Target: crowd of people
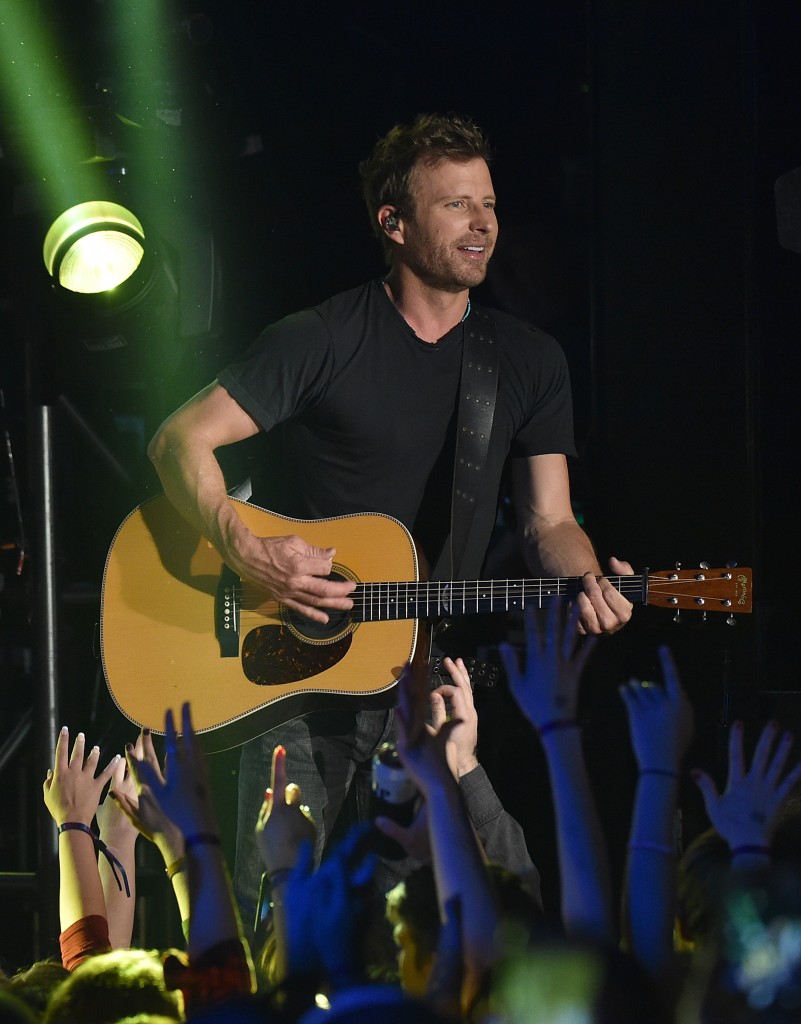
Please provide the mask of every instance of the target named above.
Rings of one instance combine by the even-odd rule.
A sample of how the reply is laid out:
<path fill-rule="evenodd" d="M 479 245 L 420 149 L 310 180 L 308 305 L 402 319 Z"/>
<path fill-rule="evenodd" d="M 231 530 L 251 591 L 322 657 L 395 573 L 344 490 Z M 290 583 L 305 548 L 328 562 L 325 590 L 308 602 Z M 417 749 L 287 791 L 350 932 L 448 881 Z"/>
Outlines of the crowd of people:
<path fill-rule="evenodd" d="M 694 718 L 669 649 L 660 649 L 662 681 L 631 681 L 620 687 L 638 771 L 620 913 L 615 911 L 601 819 L 589 786 L 577 709 L 581 678 L 597 640 L 578 631 L 578 610 L 554 600 L 545 618 L 528 613 L 525 657 L 508 645 L 500 648 L 511 693 L 546 755 L 555 814 L 560 914 L 552 921 L 543 909 L 539 874 L 529 858 L 521 828 L 503 810 L 475 758 L 477 725 L 469 678 L 462 660 L 445 662 L 452 680 L 430 693 L 427 673 L 408 667 L 398 685 L 398 753 L 420 794 L 416 818 L 406 827 L 388 818 L 357 825 L 315 866 L 315 827 L 299 786 L 286 776 L 287 750 L 276 747 L 260 813 L 251 823 L 264 867 L 265 928 L 256 933 L 239 919 L 212 800 L 205 759 L 192 730 L 191 709 L 185 704 L 178 724 L 168 712 L 163 764 L 147 731 L 101 768 L 99 749 L 61 729 L 43 797 L 59 833 L 61 956 L 2 980 L 2 1020 L 51 1024 L 183 1021 L 400 1021 L 543 1022 L 677 1022 L 681 1024 L 795 1021 L 801 1012 L 801 895 L 794 799 L 801 777 L 801 762 L 791 756 L 792 736 L 770 722 L 746 758 L 742 723 L 732 728 L 727 777 L 722 793 L 708 774 L 693 772 L 712 826 L 679 857 L 673 832 L 679 785 Z M 186 950 L 131 949 L 136 884 L 133 848 L 141 835 L 158 847 L 184 923 Z M 382 896 L 383 916 L 397 946 L 397 961 L 390 965 L 368 922 L 375 902 L 375 829 L 401 843 L 409 855 L 407 876 Z"/>

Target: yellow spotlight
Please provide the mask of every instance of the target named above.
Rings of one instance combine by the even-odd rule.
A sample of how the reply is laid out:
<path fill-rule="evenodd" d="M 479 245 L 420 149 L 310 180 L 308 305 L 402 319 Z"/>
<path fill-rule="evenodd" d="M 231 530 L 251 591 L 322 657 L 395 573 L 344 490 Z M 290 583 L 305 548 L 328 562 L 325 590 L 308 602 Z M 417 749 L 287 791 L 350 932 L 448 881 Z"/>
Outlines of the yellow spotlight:
<path fill-rule="evenodd" d="M 43 255 L 48 272 L 64 288 L 74 292 L 95 294 L 111 290 L 127 280 L 137 269 L 144 255 L 144 230 L 138 218 L 123 206 L 109 201 L 92 201 L 76 205 L 62 213 L 51 225 L 44 240 Z"/>

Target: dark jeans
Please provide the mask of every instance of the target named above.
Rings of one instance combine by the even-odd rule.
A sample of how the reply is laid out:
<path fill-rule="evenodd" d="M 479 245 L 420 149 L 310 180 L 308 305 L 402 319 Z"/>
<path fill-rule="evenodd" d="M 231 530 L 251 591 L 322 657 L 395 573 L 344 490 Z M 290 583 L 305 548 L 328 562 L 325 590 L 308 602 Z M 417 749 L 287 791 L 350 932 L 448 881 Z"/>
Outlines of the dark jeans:
<path fill-rule="evenodd" d="M 240 761 L 237 838 L 234 886 L 246 930 L 253 927 L 261 877 L 264 867 L 255 840 L 255 823 L 269 783 L 273 749 L 280 743 L 286 748 L 287 781 L 300 785 L 302 803 L 308 805 L 317 827 L 316 862 L 320 861 L 326 846 L 341 837 L 354 820 L 364 820 L 369 816 L 371 758 L 382 742 L 394 740 L 393 710 L 318 711 L 277 728 L 243 745 Z M 408 872 L 410 862 L 378 861 L 373 886 L 379 899 Z"/>

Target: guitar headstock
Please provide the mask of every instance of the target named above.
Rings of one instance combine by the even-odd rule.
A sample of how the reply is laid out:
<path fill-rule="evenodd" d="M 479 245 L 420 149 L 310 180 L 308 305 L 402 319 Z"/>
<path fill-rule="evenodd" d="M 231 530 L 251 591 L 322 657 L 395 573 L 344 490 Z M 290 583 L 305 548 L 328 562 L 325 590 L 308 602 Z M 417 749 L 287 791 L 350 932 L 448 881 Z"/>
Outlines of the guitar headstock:
<path fill-rule="evenodd" d="M 752 569 L 743 567 L 709 568 L 705 566 L 697 569 L 675 569 L 657 572 L 647 571 L 647 597 L 645 603 L 659 607 L 681 609 L 693 609 L 707 612 L 748 613 L 752 611 Z"/>

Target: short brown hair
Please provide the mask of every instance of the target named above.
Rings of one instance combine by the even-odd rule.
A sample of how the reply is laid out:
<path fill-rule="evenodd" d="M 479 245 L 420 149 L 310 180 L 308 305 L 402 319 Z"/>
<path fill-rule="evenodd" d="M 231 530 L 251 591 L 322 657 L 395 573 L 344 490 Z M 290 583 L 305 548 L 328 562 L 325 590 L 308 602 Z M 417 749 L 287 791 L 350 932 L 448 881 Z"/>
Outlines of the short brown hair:
<path fill-rule="evenodd" d="M 414 199 L 412 191 L 412 173 L 419 159 L 434 165 L 442 160 L 463 161 L 479 158 L 491 162 L 491 150 L 484 132 L 469 118 L 458 115 L 419 114 L 411 125 L 396 125 L 377 142 L 371 155 L 359 165 L 363 194 L 373 229 L 382 242 L 386 255 L 389 251 L 390 243 L 381 230 L 376 218 L 377 210 L 388 203 L 407 215 L 414 214 Z"/>

